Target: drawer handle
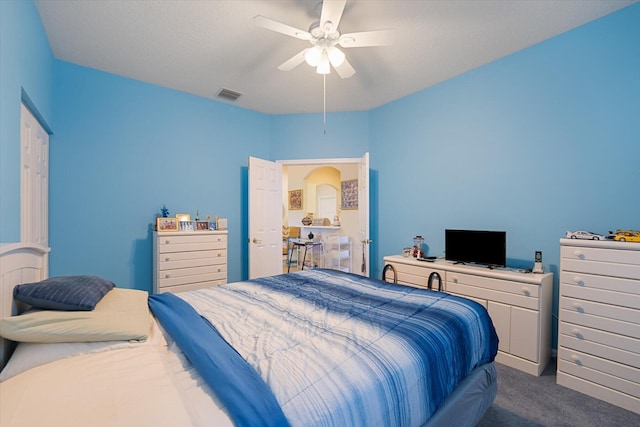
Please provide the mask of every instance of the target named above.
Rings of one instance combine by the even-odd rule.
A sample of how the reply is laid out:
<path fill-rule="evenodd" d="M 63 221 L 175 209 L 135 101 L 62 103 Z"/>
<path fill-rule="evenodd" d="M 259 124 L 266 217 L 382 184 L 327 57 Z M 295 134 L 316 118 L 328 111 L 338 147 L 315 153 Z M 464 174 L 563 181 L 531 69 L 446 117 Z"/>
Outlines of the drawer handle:
<path fill-rule="evenodd" d="M 585 258 L 584 254 L 580 251 L 576 250 L 575 252 L 574 250 L 574 256 L 575 256 L 580 259 L 584 259 Z"/>
<path fill-rule="evenodd" d="M 165 257 L 165 261 L 170 261 L 170 258 L 169 257 Z"/>
<path fill-rule="evenodd" d="M 221 272 L 221 268 L 217 268 L 219 269 L 216 271 Z"/>
<path fill-rule="evenodd" d="M 577 303 L 573 303 L 572 306 L 576 311 L 580 313 L 584 313 L 584 309 L 581 305 Z"/>
<path fill-rule="evenodd" d="M 580 330 L 574 328 L 572 331 L 571 331 L 574 336 L 579 339 L 584 339 L 584 337 Z"/>
<path fill-rule="evenodd" d="M 219 251 L 218 256 L 219 257 L 223 256 L 222 255 Z"/>
<path fill-rule="evenodd" d="M 454 283 L 458 283 L 458 278 L 457 276 L 453 276 L 452 279 L 452 280 Z"/>
<path fill-rule="evenodd" d="M 581 286 L 584 286 L 584 282 L 579 276 L 575 276 L 573 279 L 575 283 Z"/>
<path fill-rule="evenodd" d="M 170 278 L 170 274 L 165 274 L 165 278 Z"/>
<path fill-rule="evenodd" d="M 574 354 L 574 355 L 571 356 L 571 360 L 575 362 L 576 365 L 581 366 L 582 366 L 582 362 L 578 356 Z"/>
<path fill-rule="evenodd" d="M 526 296 L 530 296 L 531 294 L 529 290 L 527 289 L 529 288 L 523 287 L 522 289 L 522 293 Z"/>
<path fill-rule="evenodd" d="M 165 244 L 169 244 L 170 242 L 170 241 L 168 238 L 166 241 L 165 239 Z"/>

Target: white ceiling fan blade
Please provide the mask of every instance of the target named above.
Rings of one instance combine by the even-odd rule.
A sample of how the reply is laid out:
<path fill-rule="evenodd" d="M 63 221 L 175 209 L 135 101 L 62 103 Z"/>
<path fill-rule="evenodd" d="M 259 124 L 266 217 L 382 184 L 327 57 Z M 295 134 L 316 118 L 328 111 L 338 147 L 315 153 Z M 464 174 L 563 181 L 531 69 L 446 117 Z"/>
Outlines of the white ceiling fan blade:
<path fill-rule="evenodd" d="M 280 65 L 278 69 L 282 71 L 289 71 L 293 69 L 305 61 L 305 54 L 309 48 L 303 50 L 291 58 Z"/>
<path fill-rule="evenodd" d="M 343 79 L 348 78 L 354 75 L 356 72 L 349 62 L 345 59 L 343 63 L 339 66 L 338 67 L 334 67 L 338 75 Z"/>
<path fill-rule="evenodd" d="M 345 6 L 347 0 L 324 0 L 322 3 L 322 7 L 320 21 L 320 28 L 327 34 L 337 31 Z M 330 28 L 327 28 L 327 22 L 330 23 Z"/>
<path fill-rule="evenodd" d="M 312 35 L 308 32 L 288 25 L 263 16 L 258 15 L 253 18 L 255 24 L 269 30 L 277 32 L 297 38 L 303 40 L 310 40 Z"/>
<path fill-rule="evenodd" d="M 339 45 L 345 48 L 360 47 L 384 46 L 393 44 L 395 40 L 395 29 L 389 29 L 387 30 L 381 30 L 361 32 L 344 34 L 339 38 Z"/>

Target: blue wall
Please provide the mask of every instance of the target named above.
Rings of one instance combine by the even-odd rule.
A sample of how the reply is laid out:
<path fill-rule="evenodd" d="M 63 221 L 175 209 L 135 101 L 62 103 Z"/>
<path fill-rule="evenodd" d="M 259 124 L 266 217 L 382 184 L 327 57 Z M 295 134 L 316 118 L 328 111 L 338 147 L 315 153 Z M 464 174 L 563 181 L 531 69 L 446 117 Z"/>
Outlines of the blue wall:
<path fill-rule="evenodd" d="M 53 56 L 36 7 L 32 2 L 13 0 L 1 0 L 0 5 L 0 242 L 5 243 L 18 242 L 20 237 L 20 104 L 23 99 L 46 127 L 52 126 L 52 78 Z"/>
<path fill-rule="evenodd" d="M 263 114 L 56 60 L 54 97 L 56 131 L 50 153 L 50 215 L 51 275 L 93 274 L 107 278 L 124 287 L 151 289 L 152 243 L 151 225 L 165 203 L 171 214 L 185 213 L 225 217 L 229 218 L 229 280 L 240 281 L 242 268 L 246 270 L 242 229 L 246 220 L 246 177 L 248 156 L 267 158 L 269 154 L 269 117 Z"/>
<path fill-rule="evenodd" d="M 508 265 L 532 267 L 534 251 L 542 250 L 545 269 L 555 273 L 555 314 L 557 310 L 559 240 L 566 230 L 587 230 L 604 233 L 616 228 L 640 228 L 640 3 L 621 11 L 423 91 L 371 111 L 371 168 L 378 172 L 379 216 L 376 226 L 379 244 L 375 258 L 398 253 L 417 233 L 425 236 L 430 255 L 443 256 L 445 228 L 506 230 Z"/>
<path fill-rule="evenodd" d="M 322 114 L 273 115 L 270 119 L 271 130 L 270 134 L 271 148 L 271 160 L 319 159 L 326 158 L 361 158 L 369 149 L 369 112 L 344 112 L 342 113 L 328 113 L 324 124 Z"/>
<path fill-rule="evenodd" d="M 568 230 L 584 229 L 604 233 L 613 228 L 640 228 L 640 163 L 640 3 L 431 88 L 371 111 L 371 139 L 372 167 L 380 172 L 380 226 L 381 254 L 396 253 L 417 234 L 425 236 L 432 255 L 443 255 L 445 228 L 501 229 L 508 232 L 508 257 L 514 265 L 522 259 L 532 263 L 534 250 L 542 250 L 545 265 L 554 269 L 559 260 L 558 239 Z M 399 174 L 397 165 L 403 165 L 408 173 Z"/>

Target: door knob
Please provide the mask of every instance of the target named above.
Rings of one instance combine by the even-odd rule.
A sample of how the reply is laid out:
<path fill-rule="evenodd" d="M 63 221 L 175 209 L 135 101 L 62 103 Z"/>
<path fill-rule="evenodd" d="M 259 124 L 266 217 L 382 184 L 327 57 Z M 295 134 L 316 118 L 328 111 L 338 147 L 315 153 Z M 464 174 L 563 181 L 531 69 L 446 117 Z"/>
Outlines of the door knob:
<path fill-rule="evenodd" d="M 256 244 L 263 242 L 262 241 L 262 240 L 255 238 L 253 238 L 252 242 Z"/>

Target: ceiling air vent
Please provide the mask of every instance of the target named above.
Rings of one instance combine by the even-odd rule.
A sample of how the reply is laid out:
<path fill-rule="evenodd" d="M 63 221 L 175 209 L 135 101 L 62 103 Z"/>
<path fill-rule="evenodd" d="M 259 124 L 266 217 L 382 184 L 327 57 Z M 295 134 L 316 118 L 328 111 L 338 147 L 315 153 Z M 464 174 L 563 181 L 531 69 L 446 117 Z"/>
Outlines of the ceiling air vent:
<path fill-rule="evenodd" d="M 242 94 L 238 92 L 229 89 L 223 88 L 217 93 L 217 97 L 220 98 L 231 101 L 236 101 Z"/>

